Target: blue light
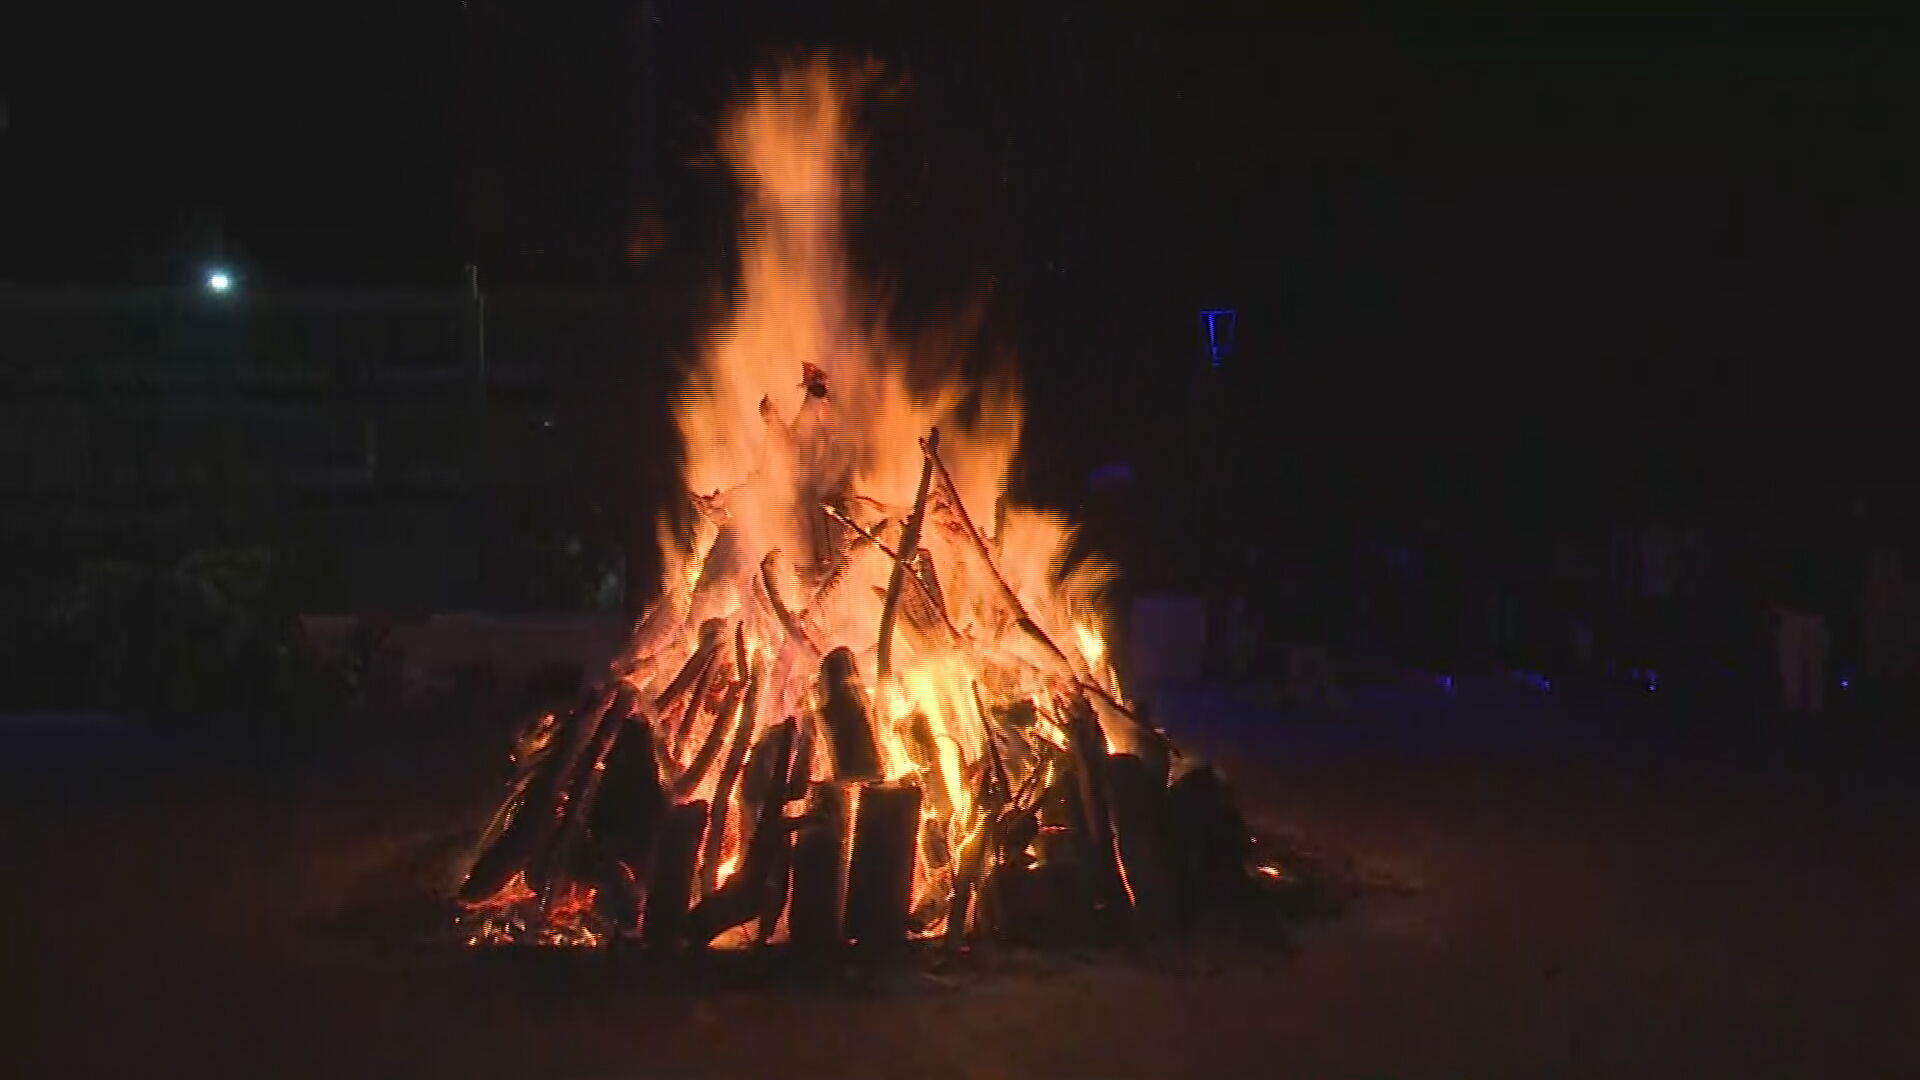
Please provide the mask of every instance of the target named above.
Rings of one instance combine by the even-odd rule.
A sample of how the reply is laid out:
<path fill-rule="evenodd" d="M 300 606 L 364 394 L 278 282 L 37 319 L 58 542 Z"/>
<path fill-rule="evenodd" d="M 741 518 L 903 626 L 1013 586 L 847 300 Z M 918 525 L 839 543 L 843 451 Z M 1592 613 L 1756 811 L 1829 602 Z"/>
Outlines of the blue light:
<path fill-rule="evenodd" d="M 233 281 L 231 274 L 221 269 L 215 269 L 209 272 L 205 280 L 205 284 L 208 290 L 217 294 L 224 294 L 232 289 Z"/>
<path fill-rule="evenodd" d="M 1220 368 L 1233 349 L 1235 332 L 1237 324 L 1237 310 L 1222 308 L 1201 310 L 1200 315 L 1207 335 L 1209 360 L 1213 367 Z"/>

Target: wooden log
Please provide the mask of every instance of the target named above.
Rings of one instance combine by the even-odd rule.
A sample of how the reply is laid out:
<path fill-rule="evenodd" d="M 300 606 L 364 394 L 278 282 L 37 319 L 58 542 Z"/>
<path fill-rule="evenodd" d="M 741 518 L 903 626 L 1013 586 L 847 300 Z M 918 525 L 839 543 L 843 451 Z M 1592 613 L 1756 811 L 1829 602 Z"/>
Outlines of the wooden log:
<path fill-rule="evenodd" d="M 632 710 L 633 692 L 623 681 L 619 685 L 596 727 L 595 744 L 583 760 L 576 779 L 558 808 L 561 818 L 554 840 L 543 857 L 536 859 L 535 881 L 543 909 L 550 909 L 563 884 L 576 874 L 575 863 L 587 830 L 587 823 L 601 791 L 608 758 Z"/>
<path fill-rule="evenodd" d="M 709 676 L 720 645 L 725 624 L 721 619 L 709 619 L 701 625 L 698 645 L 694 653 L 671 681 L 654 700 L 652 712 L 656 715 L 663 715 L 682 694 L 691 690 L 693 699 L 697 702 Z"/>
<path fill-rule="evenodd" d="M 931 724 L 924 712 L 915 710 L 901 726 L 900 731 L 910 758 L 922 776 L 925 799 L 934 816 L 943 820 L 951 816 L 953 810 L 943 763 Z"/>
<path fill-rule="evenodd" d="M 576 708 L 565 721 L 559 747 L 546 753 L 527 785 L 517 793 L 512 791 L 496 820 L 505 820 L 494 841 L 477 852 L 457 896 L 463 903 L 476 904 L 496 895 L 509 881 L 547 851 L 560 822 L 562 797 L 573 789 L 579 762 L 596 738 L 602 721 L 615 700 L 614 692 L 609 690 L 600 701 Z"/>
<path fill-rule="evenodd" d="M 752 749 L 743 790 L 743 805 L 758 806 L 743 838 L 744 852 L 739 870 L 697 905 L 689 916 L 690 940 L 709 944 L 718 934 L 758 918 L 762 942 L 770 936 L 787 897 L 790 866 L 790 829 L 782 814 L 793 727 L 791 719 L 773 727 Z M 758 795 L 744 795 L 745 788 L 756 790 Z"/>
<path fill-rule="evenodd" d="M 734 816 L 735 789 L 749 752 L 757 718 L 758 690 L 761 672 L 750 674 L 729 750 L 721 765 L 711 800 L 716 809 L 714 828 L 709 830 L 703 851 L 701 877 L 702 896 L 711 895 L 719 886 L 718 867 L 722 858 L 727 819 Z M 743 834 L 751 823 L 744 808 L 738 816 Z M 745 835 L 739 838 L 744 848 Z"/>
<path fill-rule="evenodd" d="M 1119 868 L 1131 910 L 1130 926 L 1138 933 L 1151 934 L 1164 929 L 1171 921 L 1175 906 L 1169 856 L 1167 790 L 1164 770 L 1133 755 L 1117 754 L 1107 757 L 1105 783 L 1108 792 Z"/>
<path fill-rule="evenodd" d="M 849 823 L 846 786 L 834 781 L 810 785 L 807 819 L 795 835 L 792 853 L 792 895 L 789 911 L 789 938 L 795 950 L 819 951 L 838 947 L 843 942 L 842 929 L 847 875 Z"/>
<path fill-rule="evenodd" d="M 881 780 L 884 776 L 881 758 L 872 724 L 870 700 L 859 679 L 851 649 L 841 646 L 829 653 L 822 662 L 819 690 L 821 703 L 820 718 L 827 737 L 833 762 L 835 779 L 848 782 Z"/>
<path fill-rule="evenodd" d="M 619 736 L 606 760 L 605 779 L 587 820 L 594 847 L 608 861 L 619 865 L 623 879 L 636 882 L 649 866 L 652 846 L 666 808 L 655 759 L 652 727 L 636 718 L 621 724 Z M 637 899 L 619 905 L 608 898 L 612 910 L 620 911 L 619 925 L 626 930 L 638 924 Z"/>
<path fill-rule="evenodd" d="M 917 785 L 882 783 L 865 785 L 859 790 L 848 874 L 845 933 L 849 941 L 864 948 L 883 950 L 905 944 L 921 809 L 922 793 Z"/>
<path fill-rule="evenodd" d="M 799 726 L 792 716 L 769 729 L 750 758 L 745 796 L 748 806 L 757 808 L 754 830 L 748 841 L 748 859 L 758 895 L 759 940 L 765 942 L 771 937 L 789 894 L 791 863 L 791 830 L 784 815 L 794 772 L 805 769 L 794 760 Z"/>
<path fill-rule="evenodd" d="M 670 787 L 672 797 L 677 801 L 689 798 L 697 791 L 715 765 L 722 750 L 735 730 L 738 709 L 753 680 L 749 678 L 730 684 L 694 757 L 684 772 L 677 776 Z"/>
<path fill-rule="evenodd" d="M 924 461 L 912 510 L 906 522 L 898 554 L 895 558 L 882 608 L 879 632 L 877 670 L 879 681 L 884 689 L 891 677 L 891 655 L 893 627 L 903 587 L 918 553 L 939 439 L 939 431 L 935 427 L 923 443 Z"/>
<path fill-rule="evenodd" d="M 1107 743 L 1091 704 L 1084 696 L 1075 696 L 1066 709 L 1066 725 L 1089 851 L 1093 859 L 1093 888 L 1096 908 L 1123 911 L 1127 901 L 1120 873 L 1112 823 L 1106 792 Z"/>
<path fill-rule="evenodd" d="M 669 951 L 679 949 L 687 939 L 689 905 L 701 841 L 709 825 L 709 806 L 704 800 L 674 805 L 666 813 L 650 867 L 646 904 L 641 928 L 642 942 L 650 948 Z"/>
<path fill-rule="evenodd" d="M 769 728 L 754 744 L 749 754 L 741 784 L 741 799 L 757 817 L 763 808 L 770 804 L 778 806 L 788 801 L 798 724 L 795 718 L 790 716 Z"/>
<path fill-rule="evenodd" d="M 1207 911 L 1229 906 L 1245 896 L 1250 886 L 1244 868 L 1251 841 L 1248 827 L 1222 777 L 1210 766 L 1190 770 L 1172 782 L 1167 794 L 1170 830 L 1174 840 L 1171 864 L 1175 893 L 1175 915 L 1182 923 L 1190 923 Z"/>

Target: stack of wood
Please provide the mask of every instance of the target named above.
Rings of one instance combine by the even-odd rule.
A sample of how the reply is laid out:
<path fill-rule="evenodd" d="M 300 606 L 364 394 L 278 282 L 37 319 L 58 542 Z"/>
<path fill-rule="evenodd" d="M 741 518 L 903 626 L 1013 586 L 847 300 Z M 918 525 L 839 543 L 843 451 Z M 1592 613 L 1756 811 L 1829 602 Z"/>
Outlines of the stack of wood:
<path fill-rule="evenodd" d="M 538 716 L 516 737 L 506 797 L 481 836 L 458 898 L 471 943 L 594 946 L 623 941 L 659 951 L 783 944 L 795 950 L 892 949 L 912 941 L 1049 943 L 1164 932 L 1251 886 L 1248 833 L 1218 775 L 1184 757 L 1079 659 L 1062 650 L 1021 604 L 966 510 L 939 454 L 938 431 L 922 442 L 925 463 L 914 505 L 868 525 L 850 494 L 823 493 L 818 524 L 821 540 L 803 580 L 816 600 L 841 584 L 851 551 L 871 544 L 893 564 L 873 640 L 860 648 L 823 641 L 806 608 L 786 602 L 778 582 L 780 552 L 747 553 L 720 496 L 697 501 L 719 527 L 686 597 L 665 597 L 643 620 L 608 680 L 565 710 Z M 896 635 L 916 654 L 964 655 L 973 674 L 968 754 L 925 713 L 881 717 L 875 697 L 894 676 Z M 926 536 L 936 528 L 956 573 L 990 583 L 1023 650 L 986 647 L 954 628 Z"/>

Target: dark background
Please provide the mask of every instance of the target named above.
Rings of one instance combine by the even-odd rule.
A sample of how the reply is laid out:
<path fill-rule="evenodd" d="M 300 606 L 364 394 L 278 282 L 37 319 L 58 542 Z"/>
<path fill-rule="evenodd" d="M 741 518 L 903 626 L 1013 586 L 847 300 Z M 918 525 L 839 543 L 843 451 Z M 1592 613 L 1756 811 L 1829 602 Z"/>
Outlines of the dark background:
<path fill-rule="evenodd" d="M 734 192 L 710 153 L 716 119 L 752 73 L 801 48 L 876 55 L 910 85 L 871 109 L 873 174 L 860 255 L 902 288 L 900 319 L 915 324 L 975 295 L 990 297 L 987 343 L 1017 351 L 1031 395 L 1032 495 L 1071 502 L 1089 468 L 1122 455 L 1174 513 L 1195 486 L 1248 503 L 1247 523 L 1441 508 L 1522 523 L 1538 516 L 1742 506 L 1901 476 L 1911 452 L 1901 371 L 1915 350 L 1903 300 L 1912 280 L 1916 38 L 1905 20 L 1625 16 L 1365 19 L 1187 5 L 971 4 L 933 15 L 919 4 L 518 3 L 437 1 L 302 9 L 182 4 L 128 12 L 70 8 L 12 36 L 7 131 L 0 139 L 0 277 L 18 282 L 182 284 L 217 257 L 241 267 L 249 289 L 455 287 L 471 261 L 488 287 L 626 291 L 652 320 L 623 363 L 662 373 L 699 330 L 729 264 Z M 584 395 L 601 442 L 653 426 L 665 373 Z M 1221 372 L 1205 369 L 1197 311 L 1213 305 L 1239 310 L 1237 350 Z"/>

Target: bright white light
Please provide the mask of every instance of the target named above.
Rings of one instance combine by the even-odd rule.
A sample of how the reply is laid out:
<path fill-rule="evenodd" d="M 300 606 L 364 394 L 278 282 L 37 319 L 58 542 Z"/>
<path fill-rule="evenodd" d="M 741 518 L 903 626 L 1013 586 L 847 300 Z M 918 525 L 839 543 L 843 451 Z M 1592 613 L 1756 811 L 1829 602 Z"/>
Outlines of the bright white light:
<path fill-rule="evenodd" d="M 211 291 L 217 293 L 224 293 L 229 291 L 233 283 L 231 276 L 223 270 L 214 270 L 209 273 L 206 279 L 206 287 Z"/>

